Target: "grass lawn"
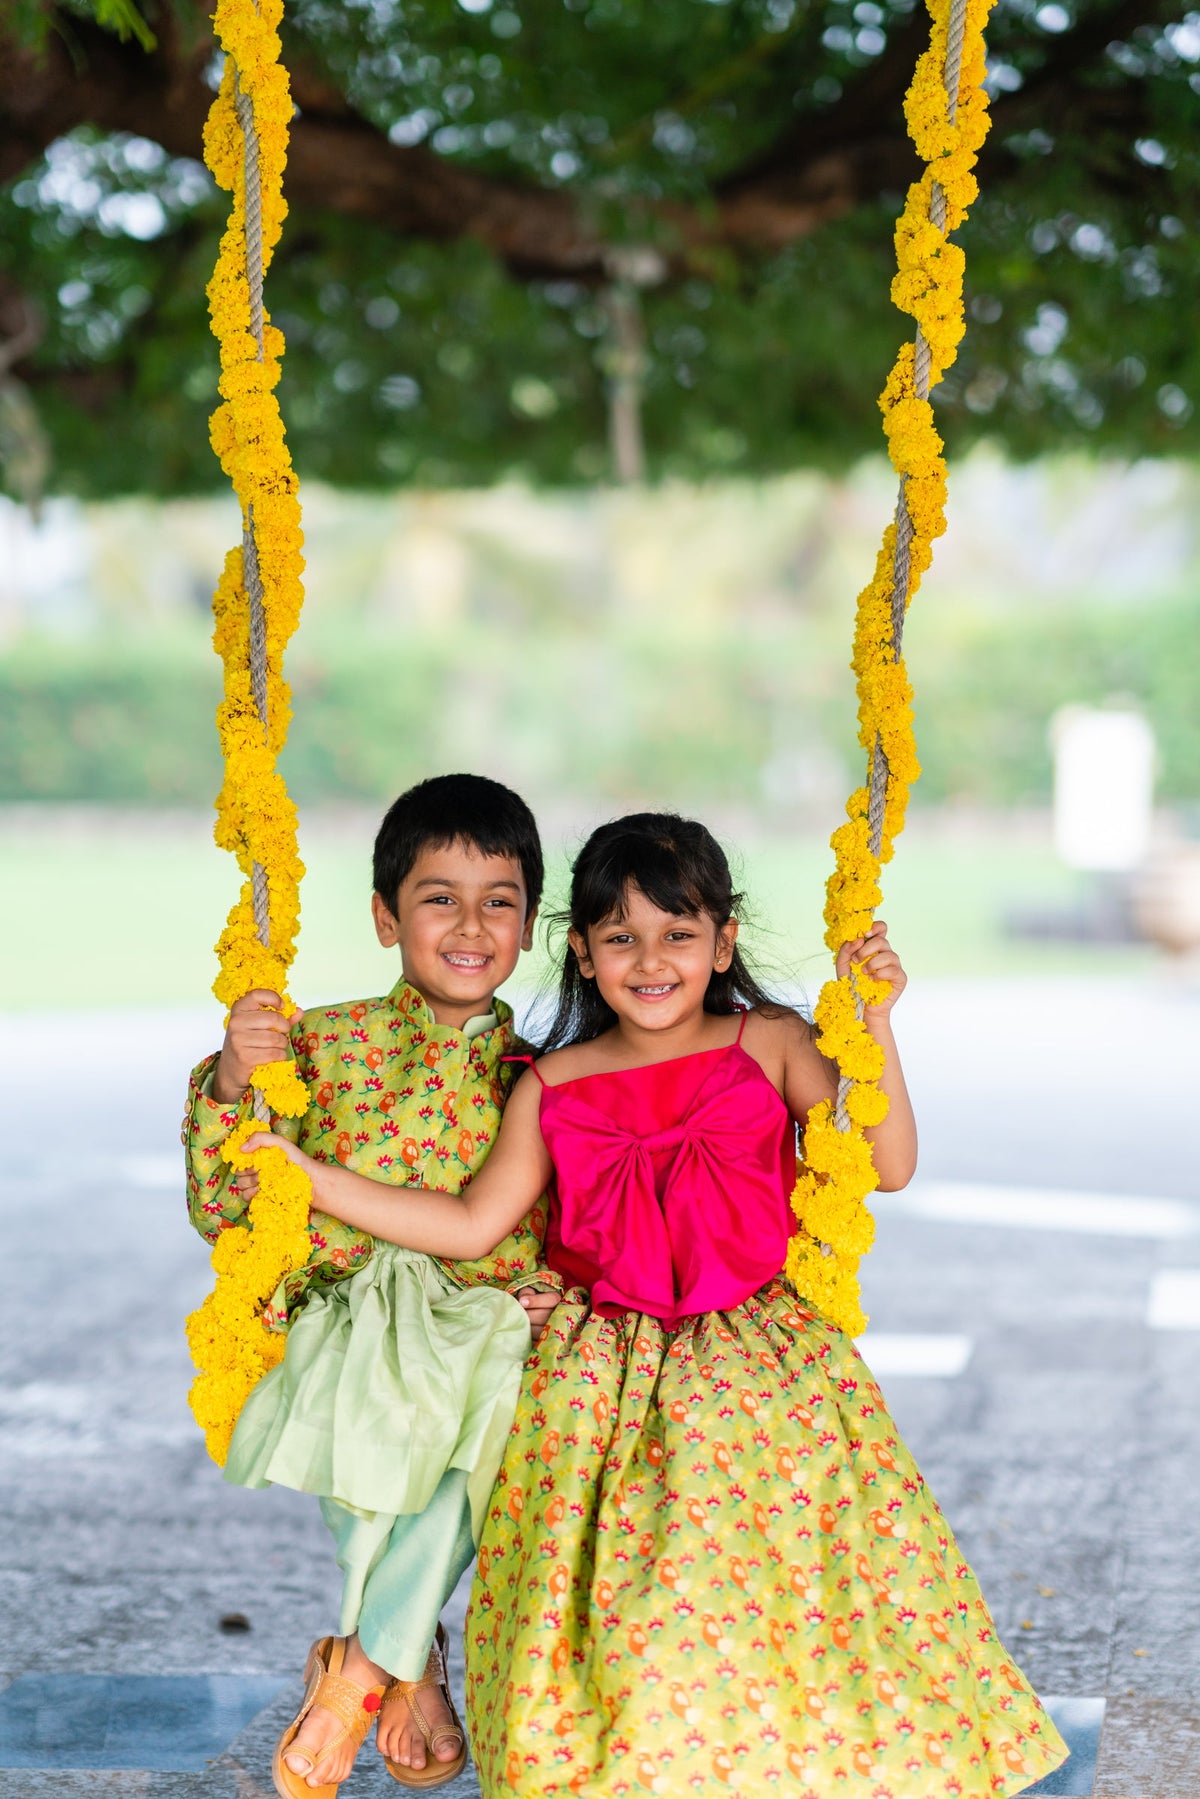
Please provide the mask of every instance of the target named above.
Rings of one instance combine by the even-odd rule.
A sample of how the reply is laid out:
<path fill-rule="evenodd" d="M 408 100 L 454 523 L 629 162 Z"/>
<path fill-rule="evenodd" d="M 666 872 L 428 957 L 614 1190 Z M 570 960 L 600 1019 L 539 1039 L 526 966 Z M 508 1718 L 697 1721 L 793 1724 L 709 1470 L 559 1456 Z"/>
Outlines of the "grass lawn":
<path fill-rule="evenodd" d="M 204 1004 L 214 969 L 212 946 L 236 888 L 233 861 L 213 847 L 205 817 L 120 813 L 80 808 L 9 808 L 0 813 L 0 1006 L 9 1009 Z M 1068 905 L 1078 878 L 1058 866 L 1047 843 L 998 821 L 992 830 L 957 834 L 931 821 L 918 821 L 901 842 L 886 876 L 884 917 L 912 975 L 1027 973 L 1127 973 L 1150 962 L 1152 952 L 1138 948 L 1033 942 L 1004 935 L 1006 908 Z M 368 915 L 370 848 L 374 819 L 365 815 L 306 819 L 300 845 L 309 865 L 293 993 L 303 1003 L 385 990 L 395 978 L 395 954 L 377 948 Z M 739 875 L 752 901 L 746 940 L 771 979 L 815 993 L 828 966 L 821 940 L 820 906 L 831 854 L 820 838 L 744 840 Z M 541 945 L 519 984 L 528 988 L 549 968 Z M 550 901 L 562 892 L 566 864 L 560 855 L 551 869 Z"/>

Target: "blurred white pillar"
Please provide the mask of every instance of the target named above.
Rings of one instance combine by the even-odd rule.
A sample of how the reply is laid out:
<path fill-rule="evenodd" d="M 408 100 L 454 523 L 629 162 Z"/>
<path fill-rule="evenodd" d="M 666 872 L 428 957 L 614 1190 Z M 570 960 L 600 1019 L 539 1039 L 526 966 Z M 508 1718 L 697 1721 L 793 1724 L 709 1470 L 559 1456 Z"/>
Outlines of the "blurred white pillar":
<path fill-rule="evenodd" d="M 1155 741 L 1151 727 L 1140 713 L 1127 709 L 1096 709 L 1074 705 L 1061 708 L 1050 722 L 1054 762 L 1054 842 L 1059 857 L 1067 866 L 1083 870 L 1127 872 L 1139 867 L 1146 858 L 1151 836 L 1155 754 Z"/>

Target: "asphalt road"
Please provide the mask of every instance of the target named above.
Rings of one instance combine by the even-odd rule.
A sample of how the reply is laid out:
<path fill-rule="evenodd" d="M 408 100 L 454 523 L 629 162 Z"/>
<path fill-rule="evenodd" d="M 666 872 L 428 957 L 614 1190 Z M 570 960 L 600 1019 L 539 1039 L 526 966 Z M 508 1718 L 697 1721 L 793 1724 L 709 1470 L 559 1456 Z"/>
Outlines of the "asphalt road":
<path fill-rule="evenodd" d="M 936 982 L 906 996 L 899 1024 L 922 1129 L 922 1169 L 912 1190 L 880 1204 L 879 1242 L 867 1268 L 868 1344 L 894 1412 L 985 1586 L 1003 1638 L 1042 1692 L 1091 1704 L 1101 1730 L 1097 1769 L 1059 1791 L 1125 1799 L 1195 1799 L 1200 1790 L 1197 1387 L 1200 1380 L 1200 1186 L 1193 1151 L 1200 995 L 1164 977 L 1144 982 Z M 207 1260 L 182 1208 L 177 1129 L 187 1066 L 216 1040 L 213 1012 L 0 1015 L 0 1081 L 8 1144 L 1 1201 L 7 1256 L 0 1324 L 0 1794 L 135 1793 L 151 1799 L 250 1799 L 269 1790 L 269 1747 L 287 1713 L 306 1644 L 336 1620 L 336 1580 L 315 1505 L 290 1492 L 246 1493 L 221 1483 L 184 1406 L 189 1373 L 180 1322 L 208 1286 Z M 187 1699 L 193 1720 L 212 1714 L 208 1759 L 184 1768 L 154 1747 L 153 1712 L 172 1692 Z M 352 1790 L 396 1791 L 368 1750 Z M 85 1694 L 94 1740 L 69 1716 Z M 264 1676 L 223 1687 L 201 1676 Z M 193 1683 L 140 1688 L 126 1677 Z M 250 1627 L 231 1633 L 220 1621 L 237 1613 Z M 468 1773 L 447 1799 L 477 1791 Z"/>

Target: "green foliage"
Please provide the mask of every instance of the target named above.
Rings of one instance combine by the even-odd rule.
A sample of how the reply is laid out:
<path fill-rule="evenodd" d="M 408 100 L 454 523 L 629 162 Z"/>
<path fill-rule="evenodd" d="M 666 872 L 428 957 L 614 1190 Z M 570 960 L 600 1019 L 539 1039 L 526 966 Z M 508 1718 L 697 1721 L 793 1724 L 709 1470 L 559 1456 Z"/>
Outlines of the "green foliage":
<path fill-rule="evenodd" d="M 1200 24 L 1142 25 L 1106 44 L 1103 23 L 1115 0 L 1064 8 L 1000 0 L 989 38 L 997 120 L 983 196 L 961 238 L 968 257 L 971 328 L 958 363 L 937 395 L 940 424 L 954 454 L 989 436 L 1020 457 L 1077 444 L 1132 454 L 1180 455 L 1200 448 L 1200 341 L 1191 315 L 1198 268 Z M 293 0 L 285 53 L 320 68 L 383 133 L 499 179 L 572 194 L 618 243 L 656 242 L 671 252 L 670 206 L 712 207 L 729 183 L 798 134 L 820 134 L 912 23 L 912 0 L 473 0 L 471 5 Z M 352 486 L 450 485 L 514 475 L 543 483 L 589 482 L 606 474 L 606 321 L 594 287 L 574 280 L 517 280 L 469 238 L 403 243 L 380 225 L 307 210 L 290 218 L 267 298 L 289 341 L 282 394 L 292 450 L 302 474 Z M 203 169 L 139 137 L 78 129 L 0 193 L 0 266 L 43 310 L 47 333 L 27 376 L 55 450 L 54 486 L 83 494 L 196 492 L 219 484 L 205 433 L 218 370 L 202 297 L 224 210 Z M 875 396 L 907 324 L 888 300 L 897 191 L 769 255 L 717 250 L 642 298 L 649 352 L 643 418 L 652 475 L 762 473 L 800 465 L 840 468 L 879 443 Z M 1051 108 L 1021 107 L 1076 39 L 1089 44 Z M 135 30 L 131 0 L 95 0 Z"/>
<path fill-rule="evenodd" d="M 157 40 L 133 0 L 92 0 L 96 20 L 103 28 L 112 32 L 123 41 L 133 37 L 147 52 L 156 48 Z"/>
<path fill-rule="evenodd" d="M 768 770 L 782 744 L 827 783 L 815 810 L 832 821 L 858 759 L 844 651 L 823 623 L 761 619 L 748 629 L 735 615 L 689 635 L 653 617 L 597 637 L 567 598 L 555 626 L 495 617 L 391 633 L 348 626 L 306 638 L 288 661 L 296 707 L 283 763 L 291 792 L 302 805 L 348 800 L 385 801 L 405 784 L 453 763 L 495 769 L 525 789 L 693 807 L 730 803 L 779 815 L 788 805 L 771 788 Z M 1162 797 L 1191 803 L 1200 789 L 1200 727 L 1192 657 L 1180 652 L 1200 635 L 1200 598 L 1097 607 L 1081 599 L 1057 609 L 1021 606 L 991 614 L 960 602 L 914 618 L 910 657 L 916 680 L 922 800 L 1004 805 L 1045 801 L 1049 793 L 1048 721 L 1065 698 L 1088 704 L 1124 695 L 1144 707 L 1159 739 Z M 93 649 L 27 640 L 0 661 L 0 798 L 207 804 L 220 782 L 213 716 L 219 686 L 216 664 L 199 631 L 189 637 L 102 638 Z"/>

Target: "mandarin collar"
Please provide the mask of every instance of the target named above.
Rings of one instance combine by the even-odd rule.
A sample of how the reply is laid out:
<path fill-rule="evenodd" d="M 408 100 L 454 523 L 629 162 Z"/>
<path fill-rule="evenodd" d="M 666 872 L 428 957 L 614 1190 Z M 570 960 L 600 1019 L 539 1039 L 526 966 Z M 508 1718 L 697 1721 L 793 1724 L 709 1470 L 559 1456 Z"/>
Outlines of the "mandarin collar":
<path fill-rule="evenodd" d="M 462 1028 L 437 1023 L 423 995 L 401 977 L 387 996 L 390 1001 L 405 1017 L 411 1027 L 428 1035 L 455 1035 L 472 1044 L 495 1030 L 508 1027 L 513 1017 L 512 1007 L 499 998 L 494 1000 L 492 1011 L 468 1019 Z"/>

